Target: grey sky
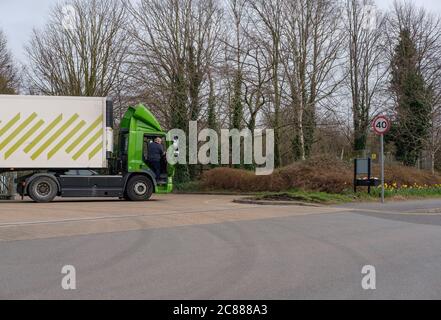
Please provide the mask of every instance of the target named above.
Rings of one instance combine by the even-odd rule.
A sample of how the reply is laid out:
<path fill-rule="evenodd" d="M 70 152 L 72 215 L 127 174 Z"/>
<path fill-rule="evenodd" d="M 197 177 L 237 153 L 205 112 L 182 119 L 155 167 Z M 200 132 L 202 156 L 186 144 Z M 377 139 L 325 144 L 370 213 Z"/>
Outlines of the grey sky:
<path fill-rule="evenodd" d="M 24 58 L 23 47 L 28 40 L 32 31 L 33 27 L 39 27 L 43 25 L 48 16 L 49 12 L 50 6 L 57 2 L 57 0 L 0 0 L 0 28 L 6 33 L 11 51 L 18 60 L 23 60 Z"/>
<path fill-rule="evenodd" d="M 0 28 L 4 30 L 8 38 L 10 48 L 17 60 L 24 61 L 24 46 L 29 39 L 33 27 L 39 27 L 43 26 L 48 17 L 50 7 L 60 0 L 0 0 Z M 441 13 L 441 0 L 411 0 L 416 4 L 424 6 L 432 11 Z M 379 8 L 388 8 L 394 0 L 376 0 Z"/>

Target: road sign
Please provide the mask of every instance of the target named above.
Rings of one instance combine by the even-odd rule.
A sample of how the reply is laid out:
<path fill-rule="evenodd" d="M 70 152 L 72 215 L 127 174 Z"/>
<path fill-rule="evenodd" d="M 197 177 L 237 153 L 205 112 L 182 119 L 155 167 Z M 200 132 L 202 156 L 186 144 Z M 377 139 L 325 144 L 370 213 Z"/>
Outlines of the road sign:
<path fill-rule="evenodd" d="M 382 185 L 381 200 L 383 204 L 385 202 L 384 173 L 385 172 L 384 167 L 384 135 L 390 131 L 391 127 L 391 123 L 389 119 L 385 116 L 381 115 L 375 118 L 372 123 L 373 129 L 376 134 L 380 136 L 380 143 L 381 149 L 380 153 L 381 157 L 381 187 Z"/>
<path fill-rule="evenodd" d="M 391 123 L 389 119 L 385 116 L 379 115 L 381 116 L 376 117 L 374 120 L 372 124 L 374 132 L 378 135 L 383 135 L 387 133 L 388 133 L 391 128 Z"/>

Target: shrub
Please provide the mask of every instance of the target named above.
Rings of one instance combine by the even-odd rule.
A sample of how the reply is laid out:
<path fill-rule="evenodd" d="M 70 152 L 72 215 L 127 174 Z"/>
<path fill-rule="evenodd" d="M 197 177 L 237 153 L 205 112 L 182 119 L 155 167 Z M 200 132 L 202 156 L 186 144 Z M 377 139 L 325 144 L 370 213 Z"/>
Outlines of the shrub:
<path fill-rule="evenodd" d="M 253 172 L 242 170 L 226 168 L 218 168 L 204 173 L 202 177 L 202 184 L 203 188 L 213 190 L 227 190 L 236 191 L 259 192 L 267 191 L 276 192 L 293 189 L 299 189 L 313 191 L 319 191 L 333 193 L 338 193 L 347 188 L 351 180 L 350 168 L 342 162 L 338 161 L 321 158 L 315 158 L 306 162 L 299 162 L 283 168 L 274 171 L 273 175 L 263 176 L 256 176 Z"/>
<path fill-rule="evenodd" d="M 299 190 L 325 192 L 330 193 L 340 193 L 352 189 L 353 179 L 353 165 L 342 161 L 327 157 L 317 157 L 304 162 L 298 162 L 288 166 L 275 170 L 272 175 L 266 176 L 256 176 L 254 172 L 243 170 L 227 168 L 218 168 L 205 172 L 202 176 L 201 184 L 203 189 L 208 190 L 223 190 L 243 192 L 277 192 L 295 189 Z M 441 175 L 432 175 L 430 172 L 402 166 L 395 165 L 386 167 L 386 181 L 389 185 L 394 183 L 399 186 L 416 184 L 429 186 L 441 184 Z M 379 167 L 374 165 L 373 176 L 379 177 Z"/>

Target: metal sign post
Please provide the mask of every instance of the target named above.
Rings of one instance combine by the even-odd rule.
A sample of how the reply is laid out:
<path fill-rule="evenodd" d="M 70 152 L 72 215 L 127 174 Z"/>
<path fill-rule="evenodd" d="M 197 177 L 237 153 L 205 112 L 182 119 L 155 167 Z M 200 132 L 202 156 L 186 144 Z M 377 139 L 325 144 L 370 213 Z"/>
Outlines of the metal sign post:
<path fill-rule="evenodd" d="M 384 203 L 385 201 L 385 175 L 384 162 L 385 164 L 384 157 L 384 135 L 389 131 L 391 127 L 391 123 L 389 119 L 385 116 L 381 116 L 376 117 L 372 123 L 374 132 L 378 135 L 380 136 L 380 142 L 381 148 L 380 152 L 381 174 L 381 202 Z"/>
<path fill-rule="evenodd" d="M 380 137 L 381 151 L 380 150 L 381 156 L 381 190 L 382 188 L 381 195 L 381 201 L 384 205 L 385 201 L 385 181 L 384 174 L 385 176 L 384 169 L 384 135 L 383 133 Z"/>

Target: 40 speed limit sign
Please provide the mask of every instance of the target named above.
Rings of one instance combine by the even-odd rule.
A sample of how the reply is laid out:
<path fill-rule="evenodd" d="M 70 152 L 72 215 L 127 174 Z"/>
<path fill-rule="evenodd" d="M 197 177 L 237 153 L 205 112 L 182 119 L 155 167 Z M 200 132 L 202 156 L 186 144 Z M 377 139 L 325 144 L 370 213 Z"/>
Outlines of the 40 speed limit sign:
<path fill-rule="evenodd" d="M 389 119 L 385 116 L 381 115 L 375 118 L 372 123 L 373 129 L 374 130 L 376 134 L 380 136 L 380 148 L 381 162 L 380 160 L 381 168 L 381 202 L 384 203 L 385 201 L 385 187 L 384 182 L 385 180 L 384 175 L 385 177 L 384 162 L 384 136 L 391 128 L 391 123 Z"/>
<path fill-rule="evenodd" d="M 389 119 L 385 116 L 379 115 L 381 116 L 377 116 L 373 121 L 372 126 L 373 124 L 373 129 L 377 135 L 383 135 L 387 133 L 388 133 L 391 128 L 391 123 Z"/>

